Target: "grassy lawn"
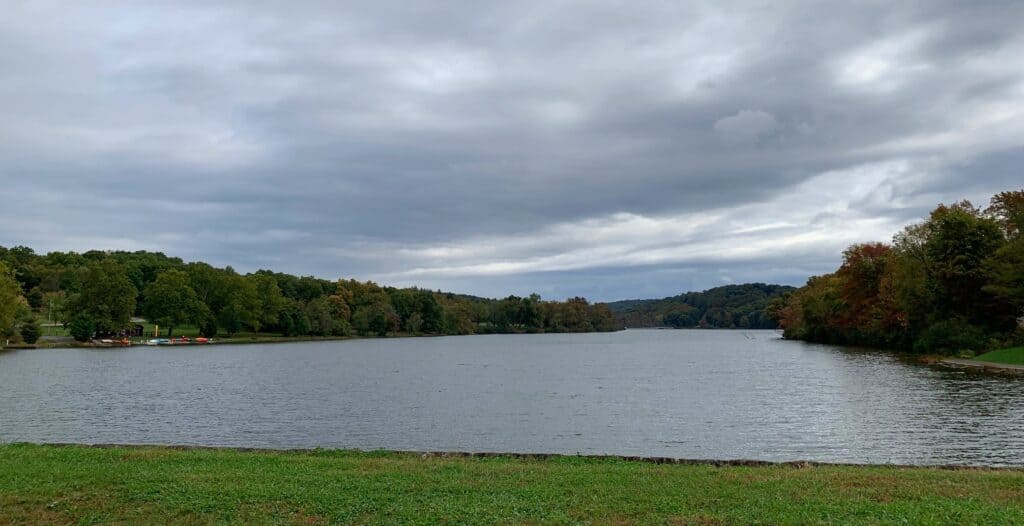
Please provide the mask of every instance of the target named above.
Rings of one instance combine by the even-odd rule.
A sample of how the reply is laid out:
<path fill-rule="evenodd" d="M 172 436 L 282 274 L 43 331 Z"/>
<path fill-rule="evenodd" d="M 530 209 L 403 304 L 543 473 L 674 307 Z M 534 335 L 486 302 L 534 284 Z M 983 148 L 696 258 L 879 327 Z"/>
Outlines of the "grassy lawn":
<path fill-rule="evenodd" d="M 976 360 L 996 363 L 1024 365 L 1024 347 L 1015 347 L 1017 348 L 1000 349 L 983 354 L 975 358 Z"/>
<path fill-rule="evenodd" d="M 1024 524 L 1024 471 L 873 467 L 715 467 L 708 465 L 658 465 L 650 463 L 566 457 L 542 460 L 511 458 L 440 458 L 398 453 L 318 452 L 246 452 L 227 450 L 179 450 L 150 447 L 111 448 L 63 447 L 17 444 L 0 447 L 0 524 L 349 524 L 809 524 Z"/>
<path fill-rule="evenodd" d="M 264 332 L 258 333 L 243 331 L 229 337 L 223 332 L 218 333 L 216 339 L 222 342 L 229 343 L 269 342 L 318 339 L 314 337 L 284 337 L 278 333 Z M 174 327 L 174 337 L 187 336 L 193 338 L 200 336 L 200 330 L 198 326 L 183 325 Z M 55 336 L 70 337 L 69 331 L 61 326 L 42 326 L 42 336 Z M 147 322 L 142 323 L 144 329 L 144 335 L 140 338 L 132 338 L 137 342 L 154 338 L 154 324 Z M 166 327 L 161 327 L 159 338 L 166 338 Z"/>
<path fill-rule="evenodd" d="M 70 336 L 70 332 L 65 328 L 59 325 L 48 325 L 47 320 L 42 317 L 37 317 L 42 325 L 42 336 Z M 194 337 L 200 336 L 200 327 L 191 325 L 183 325 L 174 327 L 174 336 L 179 337 L 183 336 Z M 273 333 L 255 333 L 244 331 L 234 335 L 235 338 L 264 338 L 270 336 L 280 336 L 279 334 Z M 154 337 L 154 331 L 155 325 L 149 322 L 143 322 L 144 332 L 143 339 L 149 339 Z M 164 326 L 160 328 L 160 333 L 159 337 L 165 337 L 167 327 Z M 217 335 L 222 338 L 226 338 L 227 334 L 222 331 Z"/>

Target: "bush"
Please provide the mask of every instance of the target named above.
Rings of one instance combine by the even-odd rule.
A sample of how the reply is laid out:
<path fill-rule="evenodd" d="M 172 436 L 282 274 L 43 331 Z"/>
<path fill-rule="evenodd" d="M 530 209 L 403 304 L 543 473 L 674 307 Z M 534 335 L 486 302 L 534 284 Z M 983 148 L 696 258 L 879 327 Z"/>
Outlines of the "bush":
<path fill-rule="evenodd" d="M 35 344 L 39 339 L 42 333 L 40 323 L 34 318 L 30 318 L 22 323 L 20 329 L 20 333 L 24 342 L 28 344 Z"/>
<path fill-rule="evenodd" d="M 42 292 L 38 288 L 34 288 L 26 295 L 26 299 L 29 305 L 33 310 L 37 310 L 41 308 L 43 304 L 44 296 Z"/>
<path fill-rule="evenodd" d="M 967 359 L 972 359 L 976 357 L 976 353 L 974 351 L 970 350 L 961 350 L 957 355 L 958 358 Z"/>
<path fill-rule="evenodd" d="M 1024 347 L 1024 327 L 1019 326 L 995 346 L 998 348 L 1007 348 Z"/>
<path fill-rule="evenodd" d="M 933 352 L 945 354 L 953 354 L 967 350 L 976 352 L 984 350 L 989 346 L 990 336 L 984 329 L 970 324 L 962 318 L 954 318 L 932 324 L 920 334 L 913 344 L 913 351 L 921 353 Z"/>
<path fill-rule="evenodd" d="M 76 341 L 83 342 L 91 340 L 96 329 L 96 323 L 91 317 L 85 314 L 78 314 L 72 318 L 67 327 L 71 335 Z"/>
<path fill-rule="evenodd" d="M 347 336 L 352 334 L 353 330 L 351 324 L 346 320 L 342 319 L 338 319 L 333 322 L 331 333 L 335 336 Z"/>
<path fill-rule="evenodd" d="M 203 322 L 200 327 L 200 335 L 207 338 L 211 338 L 215 337 L 218 331 L 218 326 L 216 320 L 210 317 Z"/>

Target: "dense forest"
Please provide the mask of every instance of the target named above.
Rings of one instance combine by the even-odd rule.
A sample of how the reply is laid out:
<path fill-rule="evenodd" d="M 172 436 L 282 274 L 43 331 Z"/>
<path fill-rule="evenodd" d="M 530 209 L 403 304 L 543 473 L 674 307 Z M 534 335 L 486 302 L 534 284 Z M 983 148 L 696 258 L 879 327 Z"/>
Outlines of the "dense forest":
<path fill-rule="evenodd" d="M 496 300 L 413 288 L 396 288 L 352 280 L 331 281 L 308 276 L 301 277 L 264 270 L 246 274 L 200 262 L 186 263 L 180 259 L 153 252 L 52 252 L 43 256 L 24 246 L 0 249 L 0 334 L 4 339 L 33 343 L 39 338 L 41 321 L 60 322 L 76 340 L 86 341 L 98 334 L 117 334 L 134 326 L 133 318 L 141 317 L 164 328 L 169 338 L 183 326 L 199 327 L 202 336 L 234 335 L 240 332 L 327 336 L 410 334 L 442 334 L 611 331 L 619 328 L 606 304 L 590 304 L 585 298 L 571 298 L 564 302 L 544 301 L 537 295 Z"/>
<path fill-rule="evenodd" d="M 777 321 L 766 313 L 771 300 L 796 289 L 788 286 L 754 283 L 750 284 L 720 286 L 701 292 L 690 292 L 668 298 L 645 300 L 629 300 L 614 302 L 608 304 L 619 324 L 628 327 L 720 328 L 773 329 L 778 327 Z"/>
<path fill-rule="evenodd" d="M 810 278 L 806 285 L 771 307 L 789 338 L 820 342 L 876 346 L 922 352 L 967 353 L 1024 343 L 1024 235 L 1024 190 L 1004 192 L 994 196 L 984 211 L 966 201 L 936 207 L 925 221 L 910 226 L 896 235 L 891 243 L 868 243 L 851 246 L 844 253 L 842 265 L 833 273 Z"/>

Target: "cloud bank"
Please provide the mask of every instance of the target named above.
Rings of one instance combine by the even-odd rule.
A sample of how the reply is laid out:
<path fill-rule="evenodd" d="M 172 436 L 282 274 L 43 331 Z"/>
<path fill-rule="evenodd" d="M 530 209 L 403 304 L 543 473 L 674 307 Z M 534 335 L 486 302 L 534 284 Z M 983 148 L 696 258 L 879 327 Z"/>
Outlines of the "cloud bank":
<path fill-rule="evenodd" d="M 940 202 L 968 198 L 981 202 L 998 190 L 1019 187 L 1024 148 L 1024 5 L 1011 2 L 858 3 L 854 4 L 727 2 L 518 2 L 506 5 L 453 1 L 421 6 L 387 2 L 15 2 L 0 20 L 0 177 L 0 245 L 27 244 L 40 250 L 147 249 L 247 270 L 265 268 L 331 278 L 342 276 L 496 296 L 537 292 L 554 299 L 576 294 L 602 300 L 661 295 L 750 280 L 795 284 L 835 266 L 846 243 L 884 239 Z"/>

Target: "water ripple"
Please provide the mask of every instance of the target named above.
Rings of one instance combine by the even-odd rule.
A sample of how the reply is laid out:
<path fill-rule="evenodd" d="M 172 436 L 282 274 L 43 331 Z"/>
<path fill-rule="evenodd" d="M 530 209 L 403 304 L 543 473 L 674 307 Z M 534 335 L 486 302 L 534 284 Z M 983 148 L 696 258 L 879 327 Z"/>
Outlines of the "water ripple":
<path fill-rule="evenodd" d="M 271 447 L 321 447 L 613 454 L 704 458 L 917 464 L 1024 465 L 1024 378 L 922 366 L 885 353 L 782 341 L 771 331 L 637 331 L 608 334 L 482 336 L 192 348 L 136 348 L 121 350 L 43 350 L 0 353 L 0 441 L 158 443 Z"/>

